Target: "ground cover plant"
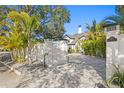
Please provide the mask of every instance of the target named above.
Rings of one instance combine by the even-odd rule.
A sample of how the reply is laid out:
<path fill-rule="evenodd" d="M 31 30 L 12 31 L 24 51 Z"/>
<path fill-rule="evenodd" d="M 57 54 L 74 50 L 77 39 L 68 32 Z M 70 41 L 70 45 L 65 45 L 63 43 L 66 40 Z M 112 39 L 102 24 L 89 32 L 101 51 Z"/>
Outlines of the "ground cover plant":
<path fill-rule="evenodd" d="M 116 70 L 116 72 L 114 74 L 110 79 L 110 80 L 107 81 L 109 86 L 111 86 L 113 84 L 118 86 L 122 88 L 124 88 L 124 71 L 120 70 L 120 67 L 115 65 L 114 66 Z"/>

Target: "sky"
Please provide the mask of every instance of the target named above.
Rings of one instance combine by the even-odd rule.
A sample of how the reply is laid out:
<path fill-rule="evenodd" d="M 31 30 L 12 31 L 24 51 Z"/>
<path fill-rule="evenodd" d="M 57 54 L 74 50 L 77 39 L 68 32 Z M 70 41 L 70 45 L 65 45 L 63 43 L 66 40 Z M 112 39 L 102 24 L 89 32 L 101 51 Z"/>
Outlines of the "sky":
<path fill-rule="evenodd" d="M 70 12 L 70 23 L 67 23 L 65 24 L 66 34 L 72 35 L 77 33 L 78 27 L 78 25 L 82 25 L 82 28 L 83 32 L 87 31 L 86 27 L 86 23 L 90 24 L 91 25 L 93 20 L 95 19 L 97 23 L 98 23 L 108 16 L 113 15 L 115 15 L 115 6 L 113 5 L 98 5 L 100 6 L 96 5 L 79 5 L 81 6 L 77 5 L 78 6 L 74 5 L 67 5 L 69 6 L 65 6 Z"/>

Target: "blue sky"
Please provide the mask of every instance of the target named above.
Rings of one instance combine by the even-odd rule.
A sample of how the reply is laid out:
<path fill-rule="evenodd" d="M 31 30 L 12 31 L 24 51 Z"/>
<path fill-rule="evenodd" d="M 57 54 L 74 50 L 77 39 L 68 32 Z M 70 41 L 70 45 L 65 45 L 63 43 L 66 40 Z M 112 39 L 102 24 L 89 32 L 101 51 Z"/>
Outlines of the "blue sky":
<path fill-rule="evenodd" d="M 98 23 L 106 17 L 111 15 L 115 14 L 115 6 L 111 5 L 98 5 L 100 6 L 96 5 L 79 5 L 81 6 L 77 5 L 78 6 L 74 5 L 68 5 L 70 6 L 65 6 L 70 12 L 71 16 L 70 17 L 71 20 L 70 23 L 65 24 L 66 34 L 73 34 L 77 33 L 78 25 L 82 25 L 82 30 L 85 31 L 86 31 L 86 23 L 87 23 L 91 24 L 92 22 L 92 20 L 96 19 L 97 23 Z"/>

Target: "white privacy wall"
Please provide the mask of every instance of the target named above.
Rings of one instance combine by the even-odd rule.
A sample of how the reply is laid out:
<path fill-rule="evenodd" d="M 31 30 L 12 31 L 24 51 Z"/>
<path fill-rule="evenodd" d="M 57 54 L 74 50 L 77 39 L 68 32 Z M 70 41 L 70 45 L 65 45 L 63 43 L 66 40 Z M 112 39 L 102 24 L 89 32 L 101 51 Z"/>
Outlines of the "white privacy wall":
<path fill-rule="evenodd" d="M 33 50 L 35 51 L 32 51 L 32 57 L 34 61 L 37 60 L 43 62 L 44 60 L 44 54 L 48 53 L 46 54 L 49 54 L 45 57 L 46 59 L 45 60 L 46 64 L 51 64 L 51 62 L 54 66 L 55 63 L 61 64 L 67 62 L 67 57 L 68 45 L 66 41 L 62 40 L 57 41 L 49 40 L 45 40 L 43 44 L 39 44 L 35 46 Z"/>
<path fill-rule="evenodd" d="M 124 35 L 119 35 L 118 38 L 118 59 L 119 59 L 118 63 L 120 64 L 120 67 L 123 71 L 124 69 Z"/>
<path fill-rule="evenodd" d="M 111 37 L 114 37 L 118 40 L 116 41 L 107 41 L 106 44 L 106 48 L 107 46 L 106 51 L 106 80 L 110 79 L 112 76 L 116 71 L 115 67 L 113 66 L 115 65 L 119 65 L 120 69 L 123 70 L 124 70 L 124 35 L 120 34 L 119 35 L 120 30 L 119 25 L 116 25 L 116 30 L 108 31 L 107 30 L 105 27 L 106 34 L 107 38 L 106 36 L 107 40 Z"/>

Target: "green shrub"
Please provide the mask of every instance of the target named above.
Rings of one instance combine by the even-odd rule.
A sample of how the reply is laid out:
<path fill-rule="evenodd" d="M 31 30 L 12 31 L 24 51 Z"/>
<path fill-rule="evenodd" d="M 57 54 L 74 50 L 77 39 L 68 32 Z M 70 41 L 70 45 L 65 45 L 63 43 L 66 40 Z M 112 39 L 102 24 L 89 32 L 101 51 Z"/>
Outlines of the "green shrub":
<path fill-rule="evenodd" d="M 105 37 L 100 37 L 95 40 L 88 40 L 82 41 L 82 49 L 84 50 L 84 54 L 89 55 L 102 57 L 106 57 L 106 42 Z"/>

